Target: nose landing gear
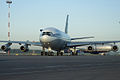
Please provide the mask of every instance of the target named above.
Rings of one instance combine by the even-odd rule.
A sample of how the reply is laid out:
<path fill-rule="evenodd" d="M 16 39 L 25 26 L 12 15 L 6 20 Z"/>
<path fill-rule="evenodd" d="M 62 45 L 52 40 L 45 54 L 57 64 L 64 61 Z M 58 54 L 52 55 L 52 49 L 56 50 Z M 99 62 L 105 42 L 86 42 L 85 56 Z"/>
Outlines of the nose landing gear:
<path fill-rule="evenodd" d="M 49 52 L 45 52 L 45 47 L 42 48 L 41 56 L 53 56 L 54 54 L 51 50 L 51 48 L 49 46 L 48 51 Z"/>

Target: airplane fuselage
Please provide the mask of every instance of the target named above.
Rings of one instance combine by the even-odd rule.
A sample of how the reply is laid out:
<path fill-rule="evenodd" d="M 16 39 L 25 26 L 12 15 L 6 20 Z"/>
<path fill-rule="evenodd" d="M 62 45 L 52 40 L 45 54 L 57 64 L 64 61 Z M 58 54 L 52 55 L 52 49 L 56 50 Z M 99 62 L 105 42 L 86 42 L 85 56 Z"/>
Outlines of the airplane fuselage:
<path fill-rule="evenodd" d="M 43 30 L 40 35 L 40 41 L 43 47 L 52 49 L 53 50 L 59 51 L 65 49 L 67 44 L 67 43 L 71 41 L 71 38 L 65 33 L 55 28 L 50 27 L 50 28 L 43 29 Z"/>

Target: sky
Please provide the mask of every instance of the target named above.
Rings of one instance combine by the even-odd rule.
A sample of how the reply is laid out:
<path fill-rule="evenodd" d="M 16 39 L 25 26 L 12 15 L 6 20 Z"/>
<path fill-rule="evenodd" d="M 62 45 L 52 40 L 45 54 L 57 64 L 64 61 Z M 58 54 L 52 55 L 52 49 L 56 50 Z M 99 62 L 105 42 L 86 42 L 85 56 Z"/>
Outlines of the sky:
<path fill-rule="evenodd" d="M 120 22 L 119 24 L 120 18 L 120 0 L 12 0 L 13 2 L 11 5 L 11 16 L 10 20 L 11 24 L 10 28 L 11 36 L 11 40 L 15 40 L 20 41 L 20 40 L 24 41 L 28 40 L 33 41 L 39 41 L 39 37 L 40 31 L 38 30 L 48 27 L 54 27 L 61 30 L 62 31 L 64 31 L 65 25 L 65 20 L 68 13 L 70 16 L 69 21 L 69 25 L 68 34 L 72 37 L 77 37 L 92 36 L 96 37 L 93 39 L 89 39 L 89 41 L 92 40 L 98 40 L 96 41 L 103 40 L 120 40 Z M 0 40 L 8 40 L 7 33 L 8 33 L 8 29 L 7 25 L 8 21 L 8 5 L 7 5 L 5 0 L 0 0 Z"/>

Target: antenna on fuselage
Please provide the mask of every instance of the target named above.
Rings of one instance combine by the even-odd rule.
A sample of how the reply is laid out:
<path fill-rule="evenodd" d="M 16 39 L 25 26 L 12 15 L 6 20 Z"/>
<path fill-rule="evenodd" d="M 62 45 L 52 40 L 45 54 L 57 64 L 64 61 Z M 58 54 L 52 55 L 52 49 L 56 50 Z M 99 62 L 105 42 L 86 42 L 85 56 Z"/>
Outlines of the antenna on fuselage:
<path fill-rule="evenodd" d="M 67 15 L 65 28 L 65 32 L 67 35 L 68 31 L 68 23 L 69 15 Z"/>

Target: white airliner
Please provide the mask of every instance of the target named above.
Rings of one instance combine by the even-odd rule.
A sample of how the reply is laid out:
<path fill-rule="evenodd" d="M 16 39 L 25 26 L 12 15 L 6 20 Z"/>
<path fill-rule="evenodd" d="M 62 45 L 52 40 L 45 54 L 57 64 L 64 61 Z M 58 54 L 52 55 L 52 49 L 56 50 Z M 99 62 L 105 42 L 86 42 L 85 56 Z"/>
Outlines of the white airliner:
<path fill-rule="evenodd" d="M 96 48 L 92 46 L 94 45 L 94 46 L 98 45 L 102 45 L 106 44 L 106 45 L 108 44 L 109 46 L 109 43 L 115 43 L 112 45 L 110 45 L 111 49 L 111 51 L 117 51 L 118 49 L 118 47 L 114 44 L 119 42 L 120 42 L 120 41 L 100 41 L 84 42 L 80 42 L 82 41 L 77 42 L 73 42 L 73 40 L 80 39 L 92 38 L 94 37 L 89 37 L 73 38 L 69 38 L 71 37 L 67 34 L 68 32 L 68 21 L 69 15 L 67 15 L 66 21 L 65 32 L 63 32 L 55 28 L 51 27 L 43 29 L 40 29 L 40 42 L 36 42 L 24 41 L 0 41 L 1 42 L 8 43 L 6 44 L 1 46 L 1 49 L 4 51 L 9 51 L 10 49 L 10 45 L 11 47 L 12 43 L 16 43 L 21 45 L 22 43 L 22 46 L 20 48 L 21 51 L 25 52 L 29 50 L 28 46 L 32 45 L 37 46 L 42 46 L 43 48 L 43 52 L 40 54 L 43 55 L 45 54 L 45 48 L 47 48 L 49 50 L 53 50 L 57 51 L 57 55 L 63 55 L 63 53 L 61 53 L 61 50 L 69 49 L 70 48 L 74 48 L 74 49 L 79 46 L 83 46 L 88 45 L 87 49 L 90 51 L 96 50 L 94 49 Z M 101 47 L 104 48 L 104 47 L 105 46 Z"/>

